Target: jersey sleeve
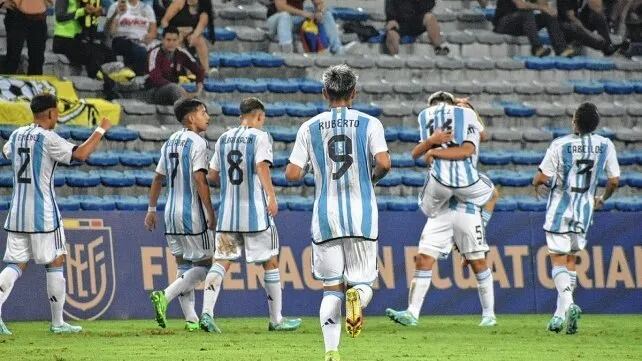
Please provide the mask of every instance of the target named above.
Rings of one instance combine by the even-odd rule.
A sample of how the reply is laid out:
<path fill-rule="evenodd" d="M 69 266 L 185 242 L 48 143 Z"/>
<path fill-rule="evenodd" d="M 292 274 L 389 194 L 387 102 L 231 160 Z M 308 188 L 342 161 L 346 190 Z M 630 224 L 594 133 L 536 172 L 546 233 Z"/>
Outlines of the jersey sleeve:
<path fill-rule="evenodd" d="M 289 162 L 303 169 L 308 163 L 310 159 L 309 154 L 307 150 L 307 132 L 306 127 L 302 126 L 298 131 L 294 146 L 291 154 L 289 158 Z"/>
<path fill-rule="evenodd" d="M 607 148 L 607 154 L 606 158 L 605 167 L 607 178 L 614 178 L 620 176 L 620 169 L 614 144 L 609 140 Z"/>
<path fill-rule="evenodd" d="M 215 142 L 214 152 L 211 159 L 209 164 L 209 168 L 214 170 L 216 171 L 220 171 L 219 157 L 220 147 L 220 138 L 221 140 L 220 136 L 216 143 Z"/>
<path fill-rule="evenodd" d="M 163 145 L 160 153 L 161 155 L 159 161 L 155 170 L 156 173 L 167 176 L 166 175 L 166 168 L 165 149 L 165 145 Z"/>
<path fill-rule="evenodd" d="M 477 128 L 473 127 L 469 127 L 467 130 L 466 135 L 464 142 L 468 142 L 473 144 L 475 147 L 477 152 L 480 143 L 481 137 L 480 133 Z"/>
<path fill-rule="evenodd" d="M 271 164 L 273 163 L 273 153 L 272 140 L 270 136 L 266 131 L 257 137 L 257 145 L 255 148 L 255 160 L 257 164 L 265 161 Z"/>
<path fill-rule="evenodd" d="M 420 143 L 426 141 L 428 138 L 427 124 L 426 110 L 423 110 L 418 116 L 418 128 L 420 136 Z"/>
<path fill-rule="evenodd" d="M 7 142 L 7 143 L 4 144 L 2 151 L 5 158 L 6 159 L 10 159 L 13 153 L 13 138 L 15 137 L 15 133 L 12 133 Z"/>
<path fill-rule="evenodd" d="M 72 154 L 76 146 L 58 135 L 58 134 L 52 131 L 48 131 L 45 140 L 45 145 L 47 152 L 52 159 L 57 162 L 65 164 L 70 164 L 72 158 Z"/>
<path fill-rule="evenodd" d="M 552 177 L 556 174 L 558 161 L 559 156 L 557 150 L 559 149 L 552 144 L 548 149 L 539 167 L 539 169 L 542 173 L 548 177 Z"/>
<path fill-rule="evenodd" d="M 368 128 L 369 132 L 369 150 L 372 156 L 382 152 L 387 152 L 388 150 L 387 144 L 385 138 L 385 134 L 383 126 L 380 121 L 374 121 L 376 122 L 371 122 L 372 126 Z"/>
<path fill-rule="evenodd" d="M 207 155 L 207 143 L 203 140 L 194 143 L 194 147 L 192 149 L 191 154 L 192 172 L 196 172 L 204 169 L 207 173 L 208 168 Z"/>

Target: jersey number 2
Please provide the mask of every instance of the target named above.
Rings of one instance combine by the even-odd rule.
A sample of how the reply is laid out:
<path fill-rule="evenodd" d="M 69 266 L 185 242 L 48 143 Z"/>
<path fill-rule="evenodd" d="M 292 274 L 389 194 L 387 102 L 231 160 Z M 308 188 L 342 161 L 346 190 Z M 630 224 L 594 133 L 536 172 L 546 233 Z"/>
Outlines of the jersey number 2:
<path fill-rule="evenodd" d="M 352 140 L 348 136 L 341 134 L 333 136 L 328 143 L 328 154 L 331 160 L 338 163 L 341 162 L 343 163 L 339 169 L 331 175 L 333 180 L 337 180 L 341 178 L 347 171 L 354 162 L 352 155 Z M 337 148 L 339 144 L 342 144 L 343 151 L 339 155 L 337 152 Z"/>
<path fill-rule="evenodd" d="M 592 174 L 592 170 L 594 165 L 594 160 L 588 159 L 580 159 L 576 161 L 576 165 L 579 169 L 576 175 L 583 175 L 584 179 L 583 183 L 586 186 L 579 188 L 581 187 L 571 187 L 571 191 L 577 193 L 584 193 L 589 190 L 590 186 L 590 182 Z"/>
<path fill-rule="evenodd" d="M 18 171 L 18 173 L 17 177 L 18 183 L 23 183 L 30 184 L 31 182 L 31 178 L 25 176 L 25 173 L 30 162 L 30 149 L 28 148 L 18 148 L 18 153 L 21 157 L 22 159 L 22 155 L 24 155 L 24 159 L 22 164 Z"/>

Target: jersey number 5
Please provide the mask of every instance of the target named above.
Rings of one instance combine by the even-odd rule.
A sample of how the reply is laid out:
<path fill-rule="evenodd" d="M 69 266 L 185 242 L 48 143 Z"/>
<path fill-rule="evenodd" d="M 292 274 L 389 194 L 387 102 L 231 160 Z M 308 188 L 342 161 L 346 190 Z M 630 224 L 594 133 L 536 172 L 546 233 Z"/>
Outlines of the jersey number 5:
<path fill-rule="evenodd" d="M 331 138 L 328 143 L 328 154 L 331 160 L 338 163 L 341 162 L 343 163 L 339 169 L 331 175 L 333 180 L 337 180 L 341 178 L 347 171 L 354 162 L 352 155 L 352 139 L 345 135 L 341 134 L 340 135 L 336 135 Z M 337 151 L 338 146 L 344 149 L 340 154 Z"/>
<path fill-rule="evenodd" d="M 584 179 L 582 183 L 586 186 L 582 187 L 571 187 L 571 191 L 577 193 L 584 193 L 589 190 L 590 186 L 590 182 L 592 174 L 592 169 L 594 165 L 594 160 L 588 159 L 580 159 L 576 161 L 576 165 L 579 169 L 576 175 L 583 175 Z"/>
<path fill-rule="evenodd" d="M 30 149 L 28 148 L 18 148 L 18 153 L 21 157 L 21 159 L 24 154 L 24 159 L 21 166 L 19 168 L 17 177 L 18 183 L 23 183 L 30 184 L 32 179 L 27 176 L 25 176 L 25 173 L 29 165 L 30 161 Z"/>

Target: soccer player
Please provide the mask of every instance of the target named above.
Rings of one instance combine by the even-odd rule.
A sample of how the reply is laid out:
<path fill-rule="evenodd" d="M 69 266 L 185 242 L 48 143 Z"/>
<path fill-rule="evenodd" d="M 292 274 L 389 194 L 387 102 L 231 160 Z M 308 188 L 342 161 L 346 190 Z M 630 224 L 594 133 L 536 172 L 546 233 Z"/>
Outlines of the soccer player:
<path fill-rule="evenodd" d="M 574 303 L 572 294 L 576 285 L 575 254 L 586 247 L 586 234 L 591 223 L 594 208 L 599 209 L 618 187 L 620 171 L 614 145 L 609 139 L 593 133 L 599 124 L 599 112 L 594 104 L 586 102 L 579 106 L 572 119 L 572 126 L 574 133 L 554 140 L 548 149 L 536 175 L 533 180 L 533 185 L 537 191 L 550 186 L 546 218 L 543 228 L 546 234 L 547 244 L 552 263 L 552 277 L 558 293 L 557 309 L 548 325 L 548 330 L 558 333 L 566 326 L 566 334 L 573 334 L 577 332 L 581 309 Z M 595 196 L 599 177 L 605 171 L 608 179 L 605 191 L 601 196 Z"/>
<path fill-rule="evenodd" d="M 82 331 L 81 326 L 74 326 L 64 322 L 63 315 L 66 293 L 66 283 L 63 273 L 63 266 L 66 252 L 65 245 L 65 237 L 61 215 L 56 203 L 53 183 L 55 167 L 58 163 L 69 164 L 73 160 L 84 161 L 96 149 L 104 134 L 111 126 L 110 120 L 103 118 L 100 125 L 84 143 L 77 146 L 65 140 L 53 131 L 58 121 L 57 99 L 54 95 L 47 93 L 33 96 L 30 107 L 34 117 L 34 123 L 15 130 L 3 147 L 3 156 L 11 161 L 14 174 L 14 184 L 11 205 L 4 226 L 8 233 L 4 261 L 7 265 L 0 274 L 0 309 L 8 297 L 16 281 L 26 269 L 28 261 L 32 259 L 38 264 L 45 264 L 48 296 L 52 317 L 50 331 L 54 333 L 76 333 Z M 0 335 L 10 335 L 11 333 L 2 321 L 0 313 Z"/>
<path fill-rule="evenodd" d="M 330 109 L 305 122 L 299 129 L 286 171 L 286 178 L 291 181 L 300 180 L 310 166 L 314 172 L 315 196 L 312 223 L 313 270 L 315 278 L 323 281 L 324 293 L 320 308 L 320 321 L 326 350 L 325 361 L 336 361 L 340 359 L 339 352 L 341 304 L 345 297 L 346 311 L 346 330 L 354 338 L 362 331 L 363 319 L 362 309 L 367 306 L 373 295 L 371 286 L 378 276 L 377 265 L 378 212 L 373 186 L 389 172 L 391 164 L 382 124 L 378 119 L 349 108 L 356 96 L 357 75 L 346 64 L 328 68 L 323 75 L 323 96 L 329 103 Z M 349 287 L 344 295 L 344 283 Z"/>
<path fill-rule="evenodd" d="M 240 126 L 227 131 L 218 139 L 210 164 L 210 179 L 221 186 L 216 239 L 215 261 L 206 277 L 201 327 L 209 332 L 221 332 L 212 319 L 214 307 L 220 291 L 225 273 L 229 268 L 232 261 L 239 259 L 244 250 L 246 263 L 261 263 L 264 269 L 264 286 L 267 296 L 270 319 L 268 327 L 269 331 L 289 331 L 298 329 L 302 319 L 287 319 L 282 316 L 282 293 L 279 269 L 279 239 L 273 219 L 279 210 L 270 174 L 270 167 L 273 161 L 272 141 L 268 133 L 262 130 L 266 118 L 264 105 L 258 98 L 245 98 L 240 105 Z"/>
<path fill-rule="evenodd" d="M 180 99 L 174 105 L 174 112 L 177 119 L 185 127 L 170 136 L 161 149 L 161 155 L 150 191 L 148 212 L 145 218 L 145 227 L 151 231 L 157 226 L 156 208 L 163 182 L 167 178 L 168 195 L 164 213 L 165 232 L 168 244 L 178 264 L 177 279 L 163 291 L 153 291 L 150 296 L 156 315 L 156 320 L 161 327 L 166 328 L 166 318 L 167 304 L 177 296 L 186 319 L 185 329 L 189 331 L 199 330 L 199 319 L 195 311 L 194 298 L 194 287 L 205 279 L 210 266 L 213 252 L 211 243 L 213 239 L 212 232 L 208 231 L 214 229 L 216 221 L 211 203 L 209 186 L 207 182 L 207 142 L 198 134 L 208 129 L 209 117 L 205 104 L 197 99 Z"/>
<path fill-rule="evenodd" d="M 453 195 L 460 201 L 472 203 L 477 206 L 483 206 L 492 196 L 494 187 L 491 183 L 480 177 L 473 163 L 473 156 L 476 150 L 475 137 L 479 142 L 479 133 L 482 129 L 476 114 L 472 109 L 455 106 L 455 97 L 449 93 L 440 91 L 431 95 L 428 101 L 429 107 L 420 113 L 418 117 L 421 143 L 413 151 L 413 156 L 425 153 L 427 162 L 431 166 L 430 174 L 422 191 L 420 205 L 423 212 L 429 217 L 436 216 Z M 452 133 L 452 141 L 435 148 L 424 141 L 433 134 L 440 131 Z"/>

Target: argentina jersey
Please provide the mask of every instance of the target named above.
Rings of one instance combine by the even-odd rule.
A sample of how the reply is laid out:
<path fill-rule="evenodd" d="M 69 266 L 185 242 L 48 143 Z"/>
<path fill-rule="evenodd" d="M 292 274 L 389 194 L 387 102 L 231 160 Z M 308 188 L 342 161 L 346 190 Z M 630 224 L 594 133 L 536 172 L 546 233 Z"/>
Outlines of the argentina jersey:
<path fill-rule="evenodd" d="M 609 139 L 595 134 L 588 134 L 582 135 L 572 134 L 554 140 L 548 150 L 539 168 L 542 173 L 550 178 L 551 189 L 549 195 L 544 230 L 553 233 L 586 233 L 591 222 L 594 206 L 594 198 L 599 177 L 605 170 L 607 178 L 619 177 L 620 173 L 615 147 Z"/>
<path fill-rule="evenodd" d="M 54 132 L 33 124 L 19 128 L 12 133 L 8 141 L 3 148 L 3 155 L 11 162 L 14 175 L 13 180 L 13 191 L 10 209 L 4 227 L 8 231 L 26 233 L 48 233 L 57 230 L 61 225 L 61 217 L 55 200 L 54 183 L 54 173 L 57 163 L 70 164 L 75 145 L 67 141 Z"/>
<path fill-rule="evenodd" d="M 354 237 L 376 240 L 378 236 L 378 212 L 374 189 L 371 180 L 372 162 L 376 154 L 388 151 L 381 122 L 377 119 L 353 109 L 343 108 L 334 108 L 307 121 L 299 129 L 289 161 L 304 170 L 309 163 L 314 173 L 315 187 L 315 198 L 312 225 L 312 237 L 315 244 L 339 238 Z"/>
<path fill-rule="evenodd" d="M 165 227 L 165 234 L 184 235 L 198 235 L 206 231 L 207 225 L 203 208 L 194 181 L 193 173 L 201 170 L 207 172 L 207 145 L 205 140 L 196 133 L 184 128 L 172 134 L 161 148 L 161 156 L 155 172 L 167 177 L 167 200 L 164 213 Z"/>
<path fill-rule="evenodd" d="M 267 208 L 266 196 L 257 172 L 257 164 L 265 161 L 272 164 L 273 160 L 272 143 L 271 138 L 267 132 L 258 129 L 245 126 L 241 126 L 225 132 L 217 141 L 214 154 L 210 162 L 210 168 L 220 173 L 220 204 L 218 210 L 217 232 L 259 232 L 268 229 L 271 223 Z"/>
<path fill-rule="evenodd" d="M 477 146 L 480 132 L 483 128 L 478 120 L 475 112 L 471 109 L 449 105 L 442 103 L 428 108 L 422 111 L 418 117 L 420 136 L 421 141 L 427 140 L 435 131 L 439 130 L 452 132 L 454 138 L 450 143 L 441 145 L 445 148 L 456 146 L 460 146 L 465 142 L 472 142 Z M 442 184 L 454 188 L 460 188 L 469 186 L 477 182 L 479 179 L 478 173 L 473 161 L 473 156 L 462 160 L 455 160 L 435 159 L 431 168 L 430 175 Z"/>

